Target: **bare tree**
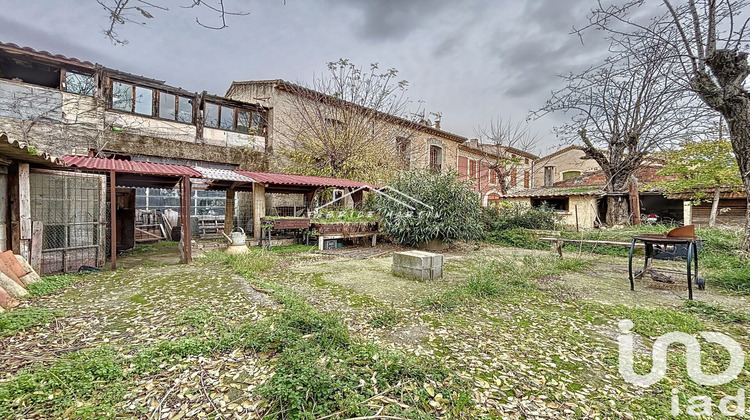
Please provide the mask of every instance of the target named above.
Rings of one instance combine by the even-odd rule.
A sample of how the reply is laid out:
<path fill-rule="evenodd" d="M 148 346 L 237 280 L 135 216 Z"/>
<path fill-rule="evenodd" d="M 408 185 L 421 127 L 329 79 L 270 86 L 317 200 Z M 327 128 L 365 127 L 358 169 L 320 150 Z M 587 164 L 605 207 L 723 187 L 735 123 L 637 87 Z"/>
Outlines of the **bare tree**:
<path fill-rule="evenodd" d="M 530 153 L 537 145 L 540 139 L 538 134 L 531 131 L 529 126 L 521 122 L 514 122 L 510 119 L 495 118 L 488 126 L 475 128 L 475 134 L 480 141 L 482 150 L 488 153 L 483 158 L 490 171 L 494 172 L 502 195 L 507 194 L 510 184 L 510 180 L 513 169 L 521 168 L 524 164 L 524 159 L 518 155 L 518 151 Z"/>
<path fill-rule="evenodd" d="M 121 37 L 116 31 L 117 27 L 128 24 L 146 25 L 146 21 L 154 18 L 153 11 L 170 11 L 164 1 L 154 0 L 150 1 L 144 0 L 95 0 L 108 13 L 108 26 L 102 31 L 113 43 L 123 45 L 127 44 L 127 40 Z M 220 30 L 228 27 L 227 16 L 246 16 L 249 12 L 231 10 L 225 4 L 225 0 L 185 0 L 184 4 L 177 6 L 183 8 L 193 8 L 207 10 L 215 16 L 217 24 L 207 24 L 196 17 L 196 22 L 199 26 L 209 29 Z"/>
<path fill-rule="evenodd" d="M 417 124 L 406 118 L 409 102 L 405 95 L 408 82 L 397 80 L 397 70 L 391 69 L 381 72 L 374 63 L 365 71 L 344 58 L 334 62 L 328 63 L 328 73 L 315 79 L 309 87 L 284 82 L 281 88 L 290 94 L 285 95 L 286 103 L 278 106 L 288 108 L 288 112 L 282 114 L 277 123 L 277 152 L 288 161 L 286 170 L 303 174 L 338 177 L 373 182 L 384 182 L 398 170 L 407 167 L 410 155 L 409 144 Z"/>
<path fill-rule="evenodd" d="M 571 122 L 557 130 L 560 134 L 572 141 L 580 140 L 583 144 L 586 158 L 595 160 L 602 169 L 606 180 L 607 204 L 606 223 L 612 225 L 629 223 L 628 201 L 623 197 L 629 181 L 646 156 L 679 140 L 681 136 L 693 129 L 702 116 L 695 105 L 684 94 L 684 89 L 674 82 L 673 67 L 665 65 L 663 58 L 669 49 L 656 44 L 641 43 L 638 47 L 639 55 L 614 54 L 602 65 L 583 72 L 564 77 L 568 86 L 554 94 L 538 115 L 559 111 L 571 114 Z M 614 40 L 611 47 L 614 52 L 622 44 Z"/>
<path fill-rule="evenodd" d="M 748 201 L 743 249 L 750 252 L 750 93 L 745 85 L 750 69 L 747 57 L 749 20 L 739 18 L 748 5 L 748 0 L 690 0 L 684 3 L 676 4 L 669 0 L 662 0 L 663 9 L 653 19 L 643 22 L 636 11 L 645 4 L 645 0 L 635 0 L 616 6 L 600 6 L 590 15 L 590 25 L 581 30 L 592 28 L 606 31 L 614 37 L 633 43 L 647 42 L 669 46 L 672 50 L 671 56 L 680 64 L 681 80 L 711 109 L 722 115 L 729 128 L 730 138 L 742 177 Z M 633 48 L 624 48 L 625 52 L 638 53 Z"/>

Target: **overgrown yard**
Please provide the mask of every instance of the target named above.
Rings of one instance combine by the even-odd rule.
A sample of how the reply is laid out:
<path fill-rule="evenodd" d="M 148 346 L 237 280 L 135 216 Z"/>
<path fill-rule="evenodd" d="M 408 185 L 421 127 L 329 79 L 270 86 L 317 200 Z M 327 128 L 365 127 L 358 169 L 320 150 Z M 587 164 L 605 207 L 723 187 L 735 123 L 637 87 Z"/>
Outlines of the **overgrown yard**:
<path fill-rule="evenodd" d="M 667 418 L 676 388 L 678 406 L 684 414 L 690 397 L 709 396 L 716 405 L 722 397 L 750 389 L 749 362 L 737 380 L 718 387 L 702 387 L 688 379 L 683 347 L 672 348 L 667 377 L 646 390 L 626 383 L 618 372 L 617 321 L 628 318 L 635 323 L 637 371 L 645 374 L 650 368 L 650 348 L 654 338 L 670 331 L 723 331 L 749 350 L 750 305 L 746 296 L 732 294 L 709 283 L 691 304 L 682 290 L 656 290 L 640 280 L 634 293 L 629 290 L 626 258 L 570 252 L 560 261 L 547 252 L 486 245 L 446 253 L 445 277 L 435 282 L 417 282 L 390 275 L 390 255 L 359 259 L 317 254 L 305 246 L 233 257 L 213 251 L 189 266 L 144 262 L 140 267 L 85 275 L 49 278 L 23 307 L 0 316 L 0 351 L 5 362 L 0 383 L 0 418 L 116 417 L 165 418 L 318 418 L 341 419 L 359 416 L 402 418 Z M 712 374 L 724 369 L 730 356 L 720 347 L 704 343 L 703 369 Z"/>

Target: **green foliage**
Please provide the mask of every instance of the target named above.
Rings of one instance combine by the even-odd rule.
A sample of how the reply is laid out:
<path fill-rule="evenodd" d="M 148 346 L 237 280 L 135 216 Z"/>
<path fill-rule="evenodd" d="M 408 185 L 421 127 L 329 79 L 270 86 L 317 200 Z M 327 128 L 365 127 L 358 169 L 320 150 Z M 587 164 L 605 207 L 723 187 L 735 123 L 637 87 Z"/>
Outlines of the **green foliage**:
<path fill-rule="evenodd" d="M 24 308 L 19 308 L 0 314 L 0 336 L 7 335 L 11 335 L 19 331 L 28 329 L 37 326 L 42 326 L 47 324 L 55 318 L 58 314 L 54 311 L 46 308 L 38 307 L 28 307 Z"/>
<path fill-rule="evenodd" d="M 64 412 L 68 418 L 112 418 L 116 413 L 115 405 L 120 402 L 125 391 L 123 384 L 119 382 L 125 378 L 119 355 L 109 348 L 100 348 L 95 350 L 78 351 L 69 354 L 47 367 L 42 367 L 19 374 L 9 381 L 0 384 L 0 417 L 6 418 L 18 415 L 33 406 L 35 414 L 48 418 L 62 418 Z"/>
<path fill-rule="evenodd" d="M 403 171 L 391 182 L 391 186 L 401 192 L 433 207 L 431 210 L 408 199 L 409 203 L 418 209 L 413 211 L 398 203 L 383 197 L 378 197 L 375 206 L 380 218 L 381 229 L 389 236 L 400 243 L 413 246 L 436 239 L 440 239 L 447 243 L 461 240 L 468 241 L 482 237 L 481 210 L 478 195 L 472 191 L 469 183 L 460 181 L 454 172 L 435 172 L 428 170 Z"/>
<path fill-rule="evenodd" d="M 512 228 L 514 229 L 496 230 L 488 230 L 486 233 L 486 240 L 491 243 L 511 247 L 531 249 L 549 249 L 549 243 L 539 241 L 537 235 L 530 231 L 523 228 Z"/>
<path fill-rule="evenodd" d="M 555 229 L 556 225 L 560 222 L 560 216 L 551 208 L 544 206 L 534 208 L 520 203 L 514 203 L 504 202 L 498 205 L 487 206 L 483 210 L 483 221 L 487 230 L 491 232 L 517 228 L 550 230 Z"/>
<path fill-rule="evenodd" d="M 656 188 L 664 188 L 667 192 L 674 193 L 688 192 L 697 203 L 707 197 L 706 189 L 713 189 L 717 187 L 727 187 L 739 191 L 743 186 L 735 156 L 730 142 L 724 140 L 712 141 L 686 142 L 681 149 L 663 152 L 657 155 L 666 161 L 664 168 L 659 171 L 657 175 L 674 176 L 675 179 L 658 182 L 649 186 Z"/>
<path fill-rule="evenodd" d="M 52 294 L 71 286 L 77 282 L 82 280 L 83 276 L 75 274 L 67 274 L 63 275 L 56 275 L 43 277 L 41 282 L 28 284 L 27 288 L 31 296 L 39 296 Z"/>

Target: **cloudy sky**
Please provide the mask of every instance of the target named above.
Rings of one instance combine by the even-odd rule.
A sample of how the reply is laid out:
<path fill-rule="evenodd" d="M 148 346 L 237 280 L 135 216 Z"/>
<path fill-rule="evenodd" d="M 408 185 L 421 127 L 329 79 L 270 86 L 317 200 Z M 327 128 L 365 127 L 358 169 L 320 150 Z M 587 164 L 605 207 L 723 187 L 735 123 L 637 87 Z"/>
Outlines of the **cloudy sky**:
<path fill-rule="evenodd" d="M 408 95 L 416 107 L 420 102 L 427 111 L 442 113 L 442 129 L 470 138 L 475 136 L 475 129 L 498 117 L 522 122 L 530 110 L 542 107 L 550 92 L 562 86 L 558 75 L 594 64 L 602 56 L 604 45 L 594 37 L 583 44 L 570 28 L 582 25 L 595 0 L 479 0 L 473 1 L 411 0 L 225 0 L 227 6 L 251 13 L 246 16 L 228 16 L 228 28 L 219 31 L 202 28 L 196 24 L 196 18 L 208 25 L 220 25 L 215 13 L 179 7 L 193 0 L 156 0 L 151 3 L 170 4 L 169 11 L 147 9 L 154 17 L 146 20 L 137 13 L 129 15 L 137 22 L 115 28 L 120 36 L 128 41 L 127 45 L 115 45 L 101 33 L 108 24 L 107 14 L 96 0 L 0 0 L 4 8 L 0 18 L 0 40 L 98 63 L 124 71 L 166 81 L 168 85 L 223 95 L 233 80 L 283 79 L 294 82 L 310 83 L 314 76 L 326 72 L 326 63 L 344 57 L 365 68 L 376 61 L 383 68 L 398 68 L 400 78 L 410 81 Z M 566 117 L 554 115 L 531 122 L 542 138 L 535 152 L 547 152 L 560 144 L 550 130 Z"/>

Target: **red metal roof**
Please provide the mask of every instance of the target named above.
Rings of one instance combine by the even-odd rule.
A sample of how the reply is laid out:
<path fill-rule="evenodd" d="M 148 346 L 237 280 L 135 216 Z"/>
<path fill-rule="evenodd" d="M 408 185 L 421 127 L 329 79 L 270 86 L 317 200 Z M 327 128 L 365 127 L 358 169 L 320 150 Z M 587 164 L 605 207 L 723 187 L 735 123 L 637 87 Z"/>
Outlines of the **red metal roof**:
<path fill-rule="evenodd" d="M 264 184 L 281 185 L 298 186 L 321 187 L 356 188 L 372 185 L 354 181 L 342 179 L 313 176 L 296 175 L 247 171 L 241 170 L 234 171 L 251 178 L 255 181 Z"/>
<path fill-rule="evenodd" d="M 188 166 L 182 165 L 135 161 L 78 156 L 67 155 L 61 159 L 69 166 L 98 171 L 109 171 L 113 170 L 119 173 L 128 173 L 163 176 L 178 177 L 187 176 L 195 178 L 202 178 L 201 173 Z"/>

